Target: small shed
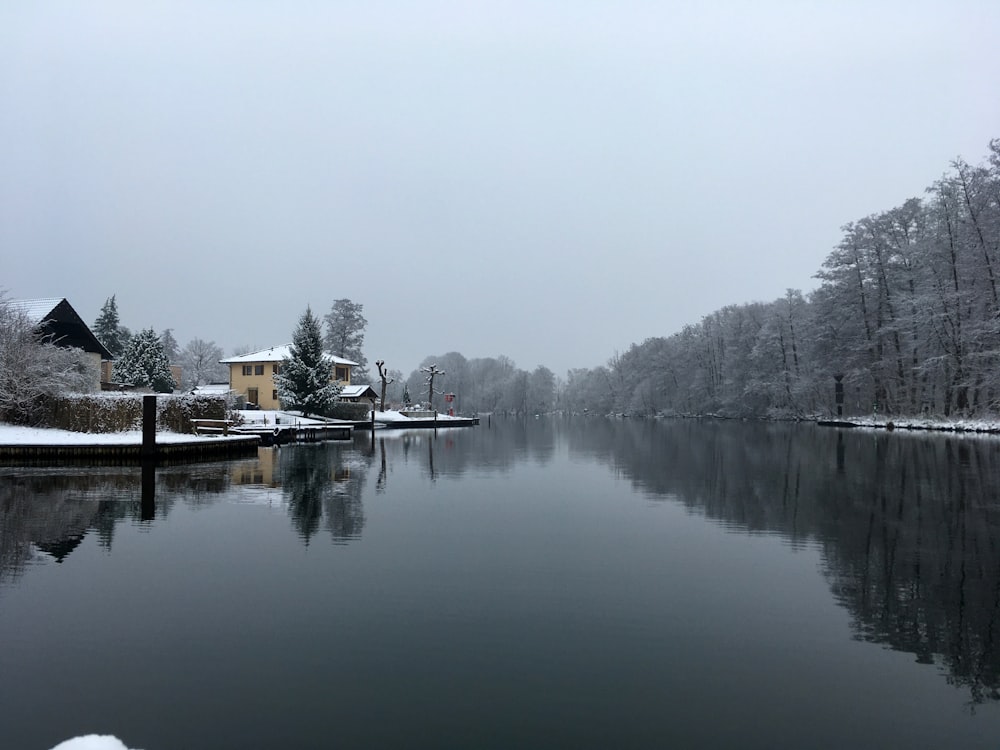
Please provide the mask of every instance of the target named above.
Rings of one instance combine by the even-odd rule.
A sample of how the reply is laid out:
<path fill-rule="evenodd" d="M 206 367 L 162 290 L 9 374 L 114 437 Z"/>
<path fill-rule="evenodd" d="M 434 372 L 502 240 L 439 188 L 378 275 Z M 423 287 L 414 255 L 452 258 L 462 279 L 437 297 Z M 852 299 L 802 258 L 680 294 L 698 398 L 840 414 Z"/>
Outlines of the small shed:
<path fill-rule="evenodd" d="M 367 399 L 373 401 L 377 401 L 379 396 L 373 388 L 369 385 L 345 385 L 339 395 L 339 400 L 356 403 L 361 401 L 361 399 Z"/>

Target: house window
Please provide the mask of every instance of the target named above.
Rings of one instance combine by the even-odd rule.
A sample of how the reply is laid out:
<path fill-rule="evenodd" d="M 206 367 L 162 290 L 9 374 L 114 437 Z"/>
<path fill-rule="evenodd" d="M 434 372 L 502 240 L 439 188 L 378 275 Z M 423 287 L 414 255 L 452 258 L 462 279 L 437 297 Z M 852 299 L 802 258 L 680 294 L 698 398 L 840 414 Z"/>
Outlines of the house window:
<path fill-rule="evenodd" d="M 275 374 L 279 374 L 280 372 L 280 366 L 277 364 L 273 364 L 272 367 L 272 373 Z"/>
<path fill-rule="evenodd" d="M 277 401 L 278 399 L 278 394 L 277 390 L 272 390 L 272 400 Z"/>
<path fill-rule="evenodd" d="M 242 370 L 242 374 L 245 376 L 250 376 L 252 373 L 252 365 L 243 365 Z"/>
<path fill-rule="evenodd" d="M 254 375 L 258 376 L 262 376 L 264 373 L 264 364 L 254 365 Z"/>
<path fill-rule="evenodd" d="M 347 367 L 343 367 L 337 366 L 335 369 L 335 379 L 341 381 L 347 382 L 349 378 L 349 370 Z"/>

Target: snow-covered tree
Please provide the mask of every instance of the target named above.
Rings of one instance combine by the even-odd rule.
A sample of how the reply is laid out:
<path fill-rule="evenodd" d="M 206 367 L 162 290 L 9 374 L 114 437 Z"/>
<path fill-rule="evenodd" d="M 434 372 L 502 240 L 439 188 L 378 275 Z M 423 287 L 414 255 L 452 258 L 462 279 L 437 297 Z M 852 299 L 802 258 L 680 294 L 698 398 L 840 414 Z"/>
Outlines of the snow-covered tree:
<path fill-rule="evenodd" d="M 0 420 L 24 424 L 31 423 L 40 398 L 69 391 L 82 392 L 91 390 L 97 376 L 91 371 L 94 366 L 80 349 L 59 347 L 44 340 L 44 336 L 22 311 L 14 309 L 0 295 Z"/>
<path fill-rule="evenodd" d="M 140 387 L 148 387 L 157 392 L 168 393 L 174 389 L 175 385 L 162 342 L 152 328 L 147 328 L 132 337 L 119 358 L 115 361 L 113 369 L 113 378 L 116 382 L 129 384 Z"/>
<path fill-rule="evenodd" d="M 223 349 L 212 341 L 205 341 L 199 338 L 195 338 L 188 343 L 180 353 L 179 357 L 185 386 L 192 387 L 214 382 L 223 382 L 227 380 L 228 375 L 226 366 L 219 362 L 223 357 Z"/>
<path fill-rule="evenodd" d="M 131 333 L 129 329 L 121 325 L 116 300 L 116 294 L 105 301 L 93 327 L 93 332 L 101 342 L 111 353 L 116 358 L 121 355 L 131 337 Z"/>
<path fill-rule="evenodd" d="M 544 413 L 553 409 L 555 404 L 555 376 L 548 368 L 540 365 L 531 373 L 528 383 L 528 410 L 533 413 Z"/>
<path fill-rule="evenodd" d="M 280 371 L 273 378 L 283 408 L 301 410 L 305 416 L 324 413 L 333 404 L 343 387 L 333 379 L 333 360 L 323 349 L 323 338 L 319 322 L 309 307 L 301 317 L 293 336 L 289 359 L 283 363 Z"/>
<path fill-rule="evenodd" d="M 387 373 L 389 380 L 386 391 L 386 399 L 388 404 L 399 404 L 402 400 L 403 391 L 405 386 L 405 375 L 400 369 L 388 369 Z"/>
<path fill-rule="evenodd" d="M 367 382 L 371 379 L 367 369 L 367 360 L 362 352 L 367 321 L 363 315 L 363 305 L 345 298 L 335 300 L 330 311 L 324 318 L 327 327 L 325 341 L 328 350 L 334 354 L 358 363 L 352 374 L 352 381 Z"/>

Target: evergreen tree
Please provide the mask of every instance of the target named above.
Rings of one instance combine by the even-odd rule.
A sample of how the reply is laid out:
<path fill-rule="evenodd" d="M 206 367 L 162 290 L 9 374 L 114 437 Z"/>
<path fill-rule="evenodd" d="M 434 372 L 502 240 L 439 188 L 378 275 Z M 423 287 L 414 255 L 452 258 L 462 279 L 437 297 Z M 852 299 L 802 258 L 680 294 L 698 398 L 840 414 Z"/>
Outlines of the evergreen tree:
<path fill-rule="evenodd" d="M 167 327 L 160 335 L 160 339 L 164 349 L 164 352 L 169 362 L 176 362 L 178 358 L 180 351 L 178 343 L 173 335 L 173 329 Z"/>
<path fill-rule="evenodd" d="M 284 408 L 301 410 L 305 416 L 324 413 L 334 402 L 342 389 L 341 385 L 333 380 L 333 362 L 329 355 L 323 351 L 323 342 L 320 324 L 307 306 L 294 333 L 289 358 L 282 366 L 280 373 L 273 377 L 279 398 Z"/>
<path fill-rule="evenodd" d="M 148 387 L 157 392 L 164 393 L 172 392 L 175 386 L 166 355 L 161 341 L 152 328 L 147 328 L 132 337 L 119 358 L 114 363 L 113 378 L 116 382 L 129 384 L 140 387 Z"/>
<path fill-rule="evenodd" d="M 115 295 L 106 300 L 93 326 L 93 332 L 101 342 L 111 353 L 116 358 L 121 355 L 125 347 L 126 342 L 123 338 Z"/>
<path fill-rule="evenodd" d="M 367 369 L 367 361 L 362 351 L 367 321 L 362 314 L 364 306 L 347 298 L 335 300 L 330 311 L 324 318 L 327 327 L 325 342 L 328 350 L 334 354 L 358 363 L 352 374 L 352 381 L 367 382 L 371 379 Z"/>

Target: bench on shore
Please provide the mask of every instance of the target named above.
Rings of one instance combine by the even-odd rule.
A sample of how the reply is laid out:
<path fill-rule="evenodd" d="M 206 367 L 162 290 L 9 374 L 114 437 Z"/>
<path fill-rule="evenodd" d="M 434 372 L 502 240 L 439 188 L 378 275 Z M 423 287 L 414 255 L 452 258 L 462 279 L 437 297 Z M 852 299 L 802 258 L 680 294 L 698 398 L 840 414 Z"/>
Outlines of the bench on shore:
<path fill-rule="evenodd" d="M 202 435 L 219 434 L 228 435 L 230 430 L 234 423 L 232 420 L 218 419 L 190 419 L 196 435 Z"/>

